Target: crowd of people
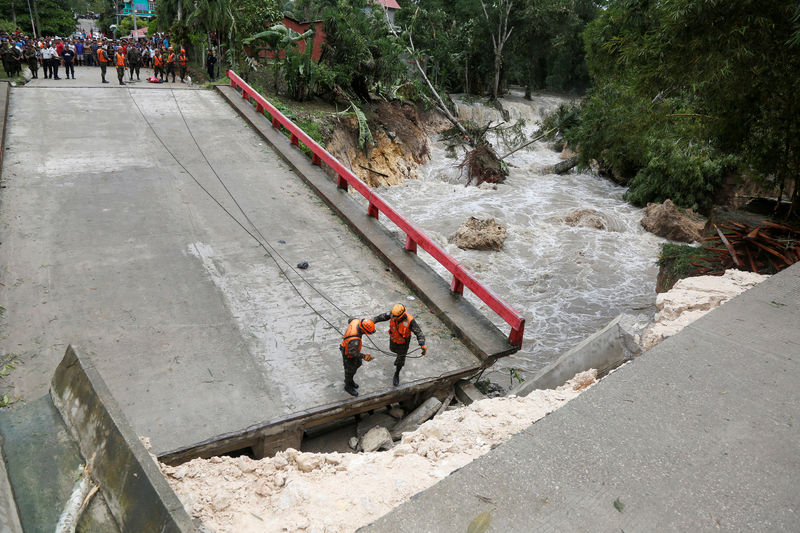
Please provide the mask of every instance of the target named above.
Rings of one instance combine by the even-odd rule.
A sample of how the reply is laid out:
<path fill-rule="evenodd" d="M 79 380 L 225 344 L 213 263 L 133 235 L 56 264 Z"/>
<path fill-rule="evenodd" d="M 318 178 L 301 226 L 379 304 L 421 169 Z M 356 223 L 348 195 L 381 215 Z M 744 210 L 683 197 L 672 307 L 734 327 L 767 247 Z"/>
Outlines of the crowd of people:
<path fill-rule="evenodd" d="M 57 37 L 33 39 L 19 33 L 11 35 L 0 31 L 0 42 L 2 61 L 6 76 L 13 77 L 21 74 L 23 68 L 28 67 L 33 79 L 39 78 L 39 70 L 43 70 L 43 77 L 47 79 L 60 80 L 60 70 L 63 66 L 64 77 L 75 79 L 75 66 L 97 66 L 100 70 L 102 83 L 110 83 L 106 78 L 107 67 L 112 66 L 116 71 L 119 84 L 123 86 L 126 71 L 131 82 L 135 76 L 139 81 L 141 68 L 153 68 L 155 75 L 151 81 L 168 82 L 171 76 L 172 83 L 176 83 L 176 71 L 182 84 L 186 81 L 189 58 L 184 48 L 172 46 L 169 34 L 162 34 L 146 40 L 135 41 L 130 39 L 112 40 L 102 36 L 82 34 L 73 38 L 61 38 Z M 216 61 L 213 51 L 209 50 L 205 61 L 209 74 L 213 80 Z"/>

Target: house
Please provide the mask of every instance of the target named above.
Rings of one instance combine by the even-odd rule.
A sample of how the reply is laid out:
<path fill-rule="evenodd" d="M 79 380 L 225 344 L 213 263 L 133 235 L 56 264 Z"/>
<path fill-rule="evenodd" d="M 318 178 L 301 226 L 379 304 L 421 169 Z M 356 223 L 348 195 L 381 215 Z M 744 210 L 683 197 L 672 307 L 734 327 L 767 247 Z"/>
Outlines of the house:
<path fill-rule="evenodd" d="M 390 25 L 394 27 L 395 25 L 395 14 L 397 10 L 401 9 L 400 5 L 398 4 L 397 0 L 372 0 L 374 4 L 380 4 L 382 9 L 385 9 L 388 20 Z M 367 9 L 371 11 L 371 8 L 367 8 Z"/>
<path fill-rule="evenodd" d="M 125 0 L 120 14 L 124 16 L 132 15 L 135 11 L 137 17 L 144 18 L 156 17 L 155 8 L 155 0 Z"/>
<path fill-rule="evenodd" d="M 325 43 L 326 35 L 324 28 L 324 22 L 320 20 L 316 21 L 300 22 L 289 17 L 285 17 L 279 22 L 286 27 L 300 34 L 305 33 L 308 29 L 313 28 L 314 32 L 311 42 L 312 48 L 311 56 L 313 61 L 318 61 L 321 57 L 323 44 Z M 267 49 L 260 49 L 258 52 L 259 57 L 274 58 L 274 52 Z M 304 53 L 306 49 L 307 44 L 306 40 L 301 40 L 296 43 L 297 48 L 300 53 Z M 244 47 L 248 55 L 252 55 L 252 51 L 251 47 Z"/>

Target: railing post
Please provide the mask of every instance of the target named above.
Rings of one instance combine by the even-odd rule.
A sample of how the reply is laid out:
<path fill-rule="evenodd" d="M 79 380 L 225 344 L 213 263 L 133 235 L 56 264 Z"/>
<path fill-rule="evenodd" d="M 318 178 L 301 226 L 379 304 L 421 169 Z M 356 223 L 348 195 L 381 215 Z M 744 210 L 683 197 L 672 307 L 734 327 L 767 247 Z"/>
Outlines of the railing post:
<path fill-rule="evenodd" d="M 338 175 L 338 178 L 337 187 L 346 191 L 348 190 L 348 183 L 346 179 L 341 175 Z"/>
<path fill-rule="evenodd" d="M 298 144 L 298 138 L 293 132 L 290 136 L 290 143 L 293 145 L 297 146 Z"/>
<path fill-rule="evenodd" d="M 367 214 L 371 217 L 378 219 L 379 217 L 379 211 L 376 205 L 375 205 L 371 202 L 370 201 L 368 208 Z"/>
<path fill-rule="evenodd" d="M 272 126 L 277 129 L 280 129 L 281 126 L 279 120 L 275 117 L 273 117 L 272 122 Z"/>
<path fill-rule="evenodd" d="M 256 107 L 256 111 L 261 114 L 263 114 L 264 110 L 264 107 L 259 103 L 257 103 Z"/>
<path fill-rule="evenodd" d="M 457 293 L 463 295 L 464 284 L 455 276 L 457 275 L 453 275 L 453 277 L 450 288 L 451 292 Z"/>
<path fill-rule="evenodd" d="M 524 318 L 518 328 L 512 328 L 512 329 L 509 335 L 509 343 L 513 345 L 521 347 L 522 346 L 524 330 L 525 323 Z"/>
<path fill-rule="evenodd" d="M 404 248 L 408 251 L 416 254 L 417 252 L 417 243 L 411 238 L 412 237 L 408 235 L 407 234 Z"/>
<path fill-rule="evenodd" d="M 321 158 L 315 153 L 313 153 L 312 156 L 312 164 L 319 166 L 321 165 Z"/>

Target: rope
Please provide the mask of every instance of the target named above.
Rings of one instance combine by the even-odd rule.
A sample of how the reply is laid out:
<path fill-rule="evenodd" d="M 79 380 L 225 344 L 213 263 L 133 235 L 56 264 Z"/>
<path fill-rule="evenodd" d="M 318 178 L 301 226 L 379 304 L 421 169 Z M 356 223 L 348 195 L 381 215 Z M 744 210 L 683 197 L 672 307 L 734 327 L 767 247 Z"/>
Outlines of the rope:
<path fill-rule="evenodd" d="M 205 187 L 195 176 L 177 157 L 157 132 L 133 96 L 132 92 L 128 88 L 127 93 L 145 122 L 163 147 L 172 158 L 192 179 L 206 194 L 213 201 L 252 238 L 257 242 L 275 264 L 278 269 L 307 307 L 311 310 L 340 335 L 345 335 L 342 331 L 322 314 L 300 291 L 296 284 L 290 279 L 287 273 L 275 257 L 279 257 L 288 267 L 293 272 L 314 291 L 344 316 L 348 318 L 352 316 L 344 311 L 292 266 L 269 242 L 239 203 L 224 181 L 219 175 L 209 161 L 188 124 L 173 89 L 169 89 L 184 124 L 198 151 L 207 165 L 246 220 L 258 236 L 249 229 Z M 368 335 L 367 339 L 376 351 L 385 356 L 396 358 L 397 354 L 380 349 Z M 406 357 L 412 359 L 421 358 L 425 356 L 411 356 L 407 354 Z M 422 348 L 418 348 L 407 353 L 415 353 Z"/>

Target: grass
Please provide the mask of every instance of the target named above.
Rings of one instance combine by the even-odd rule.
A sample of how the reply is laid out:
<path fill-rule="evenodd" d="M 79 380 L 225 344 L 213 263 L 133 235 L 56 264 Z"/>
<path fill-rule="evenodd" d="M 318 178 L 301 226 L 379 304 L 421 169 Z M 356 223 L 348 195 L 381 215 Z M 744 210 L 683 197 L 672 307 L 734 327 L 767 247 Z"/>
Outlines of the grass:
<path fill-rule="evenodd" d="M 677 281 L 692 276 L 698 267 L 695 265 L 702 264 L 711 256 L 705 248 L 671 243 L 664 243 L 658 261 L 664 276 L 663 279 L 665 290 L 669 290 Z"/>
<path fill-rule="evenodd" d="M 0 379 L 5 379 L 12 371 L 16 369 L 19 363 L 18 363 L 16 355 L 12 354 L 7 354 L 0 362 Z M 20 399 L 14 396 L 10 397 L 3 393 L 0 397 L 0 408 L 5 408 L 18 401 Z"/>

